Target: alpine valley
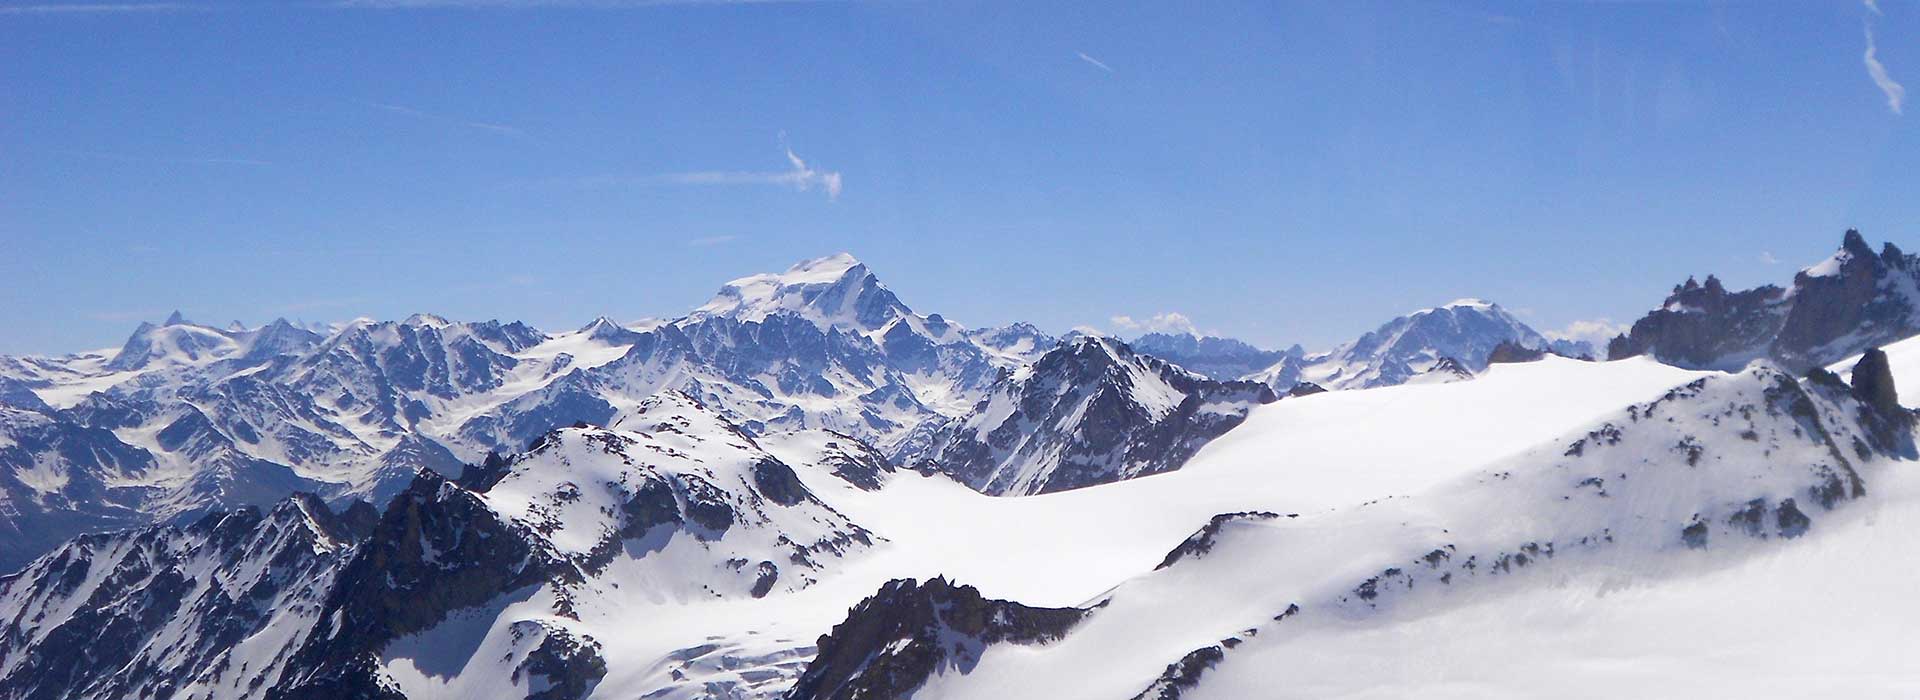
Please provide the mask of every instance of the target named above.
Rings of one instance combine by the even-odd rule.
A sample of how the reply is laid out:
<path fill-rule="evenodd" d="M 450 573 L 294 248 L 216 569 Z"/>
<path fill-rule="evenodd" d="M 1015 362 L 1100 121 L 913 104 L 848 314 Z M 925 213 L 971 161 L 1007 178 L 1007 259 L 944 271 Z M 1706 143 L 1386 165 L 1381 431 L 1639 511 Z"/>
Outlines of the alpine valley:
<path fill-rule="evenodd" d="M 683 317 L 549 332 L 515 321 L 456 321 L 428 314 L 333 324 L 200 325 L 181 316 L 139 326 L 118 349 L 0 361 L 0 700 L 525 698 L 541 700 L 1049 698 L 1132 700 L 1365 697 L 1910 697 L 1920 692 L 1920 597 L 1920 446 L 1898 389 L 1920 384 L 1920 258 L 1847 231 L 1837 252 L 1779 285 L 1731 292 L 1716 277 L 1686 281 L 1604 349 L 1538 332 L 1498 303 L 1470 298 L 1411 312 L 1330 350 L 1276 349 L 1184 333 L 1054 335 L 1028 324 L 976 328 L 910 307 L 865 264 L 842 253 L 735 280 Z"/>

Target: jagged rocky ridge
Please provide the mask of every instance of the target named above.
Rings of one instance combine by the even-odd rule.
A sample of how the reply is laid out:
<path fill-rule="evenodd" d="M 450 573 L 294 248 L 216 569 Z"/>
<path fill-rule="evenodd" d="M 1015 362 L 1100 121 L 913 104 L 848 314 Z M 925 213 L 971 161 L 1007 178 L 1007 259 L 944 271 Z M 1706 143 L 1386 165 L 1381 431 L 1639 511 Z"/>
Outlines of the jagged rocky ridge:
<path fill-rule="evenodd" d="M 189 525 L 155 527 L 75 538 L 17 573 L 0 579 L 0 698 L 255 697 L 278 683 L 288 661 L 284 652 L 316 622 L 341 560 L 370 529 L 372 508 L 363 502 L 337 516 L 312 495 L 295 494 L 264 512 L 250 508 L 208 515 Z"/>
<path fill-rule="evenodd" d="M 1038 645 L 1062 637 L 1086 612 L 1075 608 L 1035 608 L 1001 600 L 986 599 L 973 586 L 957 585 L 936 577 L 922 584 L 911 579 L 893 580 L 850 610 L 847 619 L 818 640 L 818 655 L 784 698 L 788 700 L 849 700 L 910 697 L 932 676 L 949 671 L 963 675 L 971 671 L 985 647 L 1000 644 Z"/>
<path fill-rule="evenodd" d="M 1609 358 L 1650 355 L 1663 362 L 1690 368 L 1734 370 L 1757 358 L 1766 358 L 1798 372 L 1858 354 L 1867 347 L 1882 345 L 1920 333 L 1920 306 L 1920 261 L 1887 242 L 1877 254 L 1858 231 L 1848 230 L 1836 254 L 1795 274 L 1789 289 L 1770 284 L 1742 291 L 1729 291 L 1718 278 L 1709 274 L 1703 283 L 1691 278 L 1674 288 L 1665 301 L 1609 344 Z"/>
<path fill-rule="evenodd" d="M 1006 376 L 966 418 L 931 427 L 902 453 L 902 461 L 921 469 L 944 472 L 982 492 L 999 495 L 1022 495 L 1073 489 L 1177 469 L 1206 442 L 1241 423 L 1253 406 L 1277 400 L 1271 388 L 1252 382 L 1210 380 L 1153 357 L 1139 354 L 1115 339 L 1088 336 L 1058 346 L 1031 365 Z"/>

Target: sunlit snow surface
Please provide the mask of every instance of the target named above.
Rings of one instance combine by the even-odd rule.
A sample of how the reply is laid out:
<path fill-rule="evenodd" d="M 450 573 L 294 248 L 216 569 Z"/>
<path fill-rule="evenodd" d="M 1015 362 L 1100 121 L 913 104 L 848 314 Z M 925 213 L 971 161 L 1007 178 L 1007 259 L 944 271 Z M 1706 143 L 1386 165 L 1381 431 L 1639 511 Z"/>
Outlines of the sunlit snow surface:
<path fill-rule="evenodd" d="M 1406 413 L 1403 465 L 1425 464 L 1398 475 L 1372 471 L 1365 456 L 1345 461 L 1353 469 L 1311 485 L 1322 494 L 1396 495 L 1361 506 L 1228 526 L 1210 554 L 1130 580 L 1101 598 L 1106 604 L 1058 644 L 992 647 L 970 673 L 938 676 L 916 698 L 1131 697 L 1186 653 L 1233 636 L 1239 644 L 1183 698 L 1610 697 L 1912 697 L 1920 683 L 1920 637 L 1910 630 L 1920 611 L 1908 584 L 1919 574 L 1920 474 L 1913 462 L 1879 459 L 1856 462 L 1869 487 L 1867 497 L 1829 511 L 1808 503 L 1809 465 L 1829 461 L 1834 453 L 1807 439 L 1791 416 L 1755 411 L 1758 439 L 1725 439 L 1746 425 L 1737 407 L 1757 404 L 1784 375 L 1752 371 L 1714 376 L 1698 394 L 1609 414 L 1626 432 L 1619 444 L 1562 453 L 1579 433 L 1471 467 L 1441 455 L 1470 455 L 1474 438 L 1449 444 Z M 1774 535 L 1771 511 L 1762 521 L 1767 538 L 1724 533 L 1729 513 L 1750 497 L 1771 504 L 1796 497 L 1815 521 L 1810 533 L 1795 540 Z M 1487 565 L 1524 544 L 1550 541 L 1560 546 L 1557 555 L 1493 575 Z M 1580 397 L 1559 367 L 1538 365 L 1497 368 L 1487 382 L 1518 369 Z M 1679 531 L 1692 515 L 1715 524 L 1711 547 L 1684 547 Z M 1840 445 L 1849 444 L 1845 404 L 1813 401 Z M 1265 442 L 1286 402 L 1258 413 L 1241 440 Z M 1675 437 L 1698 434 L 1707 442 L 1700 466 L 1674 457 Z M 1230 437 L 1204 454 L 1226 470 L 1249 468 Z M 1452 558 L 1429 570 L 1421 565 L 1422 552 L 1445 551 Z M 1611 495 L 1577 485 L 1588 476 L 1605 476 Z M 1240 473 L 1248 490 L 1275 488 L 1274 481 Z M 1361 597 L 1359 583 L 1379 579 L 1380 598 Z M 1917 387 L 1919 362 L 1894 364 Z M 1469 553 L 1480 558 L 1477 576 L 1459 567 Z M 1359 403 L 1385 390 L 1332 396 Z M 1305 610 L 1284 620 L 1272 619 L 1295 601 Z M 1198 459 L 1183 476 L 1198 478 L 1209 466 Z M 1466 392 L 1479 381 L 1431 387 Z M 1277 492 L 1266 509 L 1290 512 Z M 1483 405 L 1466 401 L 1455 410 L 1478 412 Z M 1622 364 L 1587 366 L 1601 374 Z M 1604 535 L 1604 545 L 1575 540 Z"/>
<path fill-rule="evenodd" d="M 844 618 L 846 609 L 890 578 L 945 576 L 978 586 L 989 596 L 1053 606 L 1084 604 L 1152 569 L 1167 553 L 1216 513 L 1252 509 L 1319 514 L 1384 496 L 1415 492 L 1579 427 L 1600 415 L 1703 375 L 1642 361 L 1596 364 L 1556 360 L 1501 367 L 1476 381 L 1318 395 L 1257 408 L 1249 423 L 1206 448 L 1181 472 L 1032 498 L 985 497 L 944 478 L 898 472 L 877 492 L 860 491 L 819 465 L 819 456 L 834 435 L 818 431 L 773 435 L 757 442 L 790 464 L 819 499 L 884 541 L 823 571 L 817 584 L 759 599 L 736 595 L 702 599 L 643 585 L 597 586 L 580 603 L 580 622 L 553 619 L 541 597 L 509 605 L 491 630 L 452 683 L 425 667 L 450 671 L 446 660 L 405 661 L 409 648 L 432 649 L 433 631 L 389 651 L 389 668 L 418 697 L 455 697 L 491 682 L 510 683 L 478 660 L 497 654 L 511 620 L 533 618 L 569 626 L 600 641 L 610 669 L 594 696 L 614 699 L 666 688 L 662 697 L 700 697 L 723 685 L 766 697 L 783 688 L 811 654 L 813 639 Z M 1217 638 L 1213 625 L 1168 619 L 1166 628 L 1141 633 L 1170 642 L 1138 647 L 1148 664 L 1116 677 L 1129 687 L 1192 647 L 1187 641 Z"/>

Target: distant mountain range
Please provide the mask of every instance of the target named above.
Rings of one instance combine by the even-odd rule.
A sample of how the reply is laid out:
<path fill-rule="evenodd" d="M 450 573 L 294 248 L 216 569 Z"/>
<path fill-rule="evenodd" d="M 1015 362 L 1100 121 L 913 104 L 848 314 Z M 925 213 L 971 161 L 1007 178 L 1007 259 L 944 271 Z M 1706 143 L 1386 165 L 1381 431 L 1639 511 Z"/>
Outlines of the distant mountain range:
<path fill-rule="evenodd" d="M 1640 586 L 1798 552 L 1811 531 L 1835 541 L 1858 528 L 1850 505 L 1890 485 L 1876 511 L 1906 523 L 1900 463 L 1920 458 L 1895 382 L 1920 370 L 1919 260 L 1848 231 L 1839 252 L 1780 286 L 1736 292 L 1690 280 L 1592 362 L 1592 347 L 1546 337 L 1497 304 L 1469 298 L 1407 314 L 1328 351 L 1266 350 L 1231 339 L 1178 334 L 1053 336 L 1027 324 L 977 329 L 910 308 L 864 264 L 843 253 L 728 282 L 709 302 L 677 319 L 623 325 L 605 318 L 555 334 L 519 322 L 361 319 L 322 329 L 286 322 L 213 328 L 180 317 L 140 325 L 117 352 L 0 359 L 0 572 L 0 668 L 0 698 L 678 698 L 1109 697 L 1258 696 L 1277 665 L 1335 688 L 1369 675 L 1348 656 L 1300 667 L 1294 643 L 1343 649 L 1349 632 L 1456 613 L 1455 594 L 1492 602 L 1558 582 L 1631 576 Z M 1767 616 L 1745 611 L 1707 629 L 1732 629 Z M 1682 588 L 1688 610 L 1725 597 Z"/>

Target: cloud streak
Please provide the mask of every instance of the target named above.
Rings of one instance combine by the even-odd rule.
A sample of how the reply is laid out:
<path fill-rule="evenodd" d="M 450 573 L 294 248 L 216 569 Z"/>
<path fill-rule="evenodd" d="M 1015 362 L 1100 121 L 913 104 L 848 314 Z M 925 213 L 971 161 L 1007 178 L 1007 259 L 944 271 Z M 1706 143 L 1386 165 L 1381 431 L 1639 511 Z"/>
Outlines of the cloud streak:
<path fill-rule="evenodd" d="M 1110 322 L 1119 329 L 1132 332 L 1145 333 L 1184 333 L 1194 335 L 1200 335 L 1195 326 L 1187 316 L 1178 312 L 1162 312 L 1144 319 L 1136 319 L 1127 315 L 1117 315 L 1110 318 Z"/>
<path fill-rule="evenodd" d="M 1597 352 L 1604 353 L 1608 343 L 1613 337 L 1627 332 L 1630 328 L 1629 324 L 1618 323 L 1608 318 L 1575 320 L 1562 329 L 1543 332 L 1548 338 L 1556 340 L 1584 341 L 1592 345 Z"/>
<path fill-rule="evenodd" d="M 398 104 L 374 102 L 369 102 L 370 106 L 395 114 L 421 120 L 453 125 L 515 137 L 525 136 L 525 132 L 518 128 L 503 124 L 449 117 Z"/>
<path fill-rule="evenodd" d="M 664 180 L 670 183 L 692 185 L 771 185 L 788 187 L 804 192 L 816 189 L 824 191 L 830 201 L 837 200 L 842 190 L 842 176 L 839 172 L 819 170 L 809 165 L 788 146 L 783 135 L 781 147 L 790 165 L 791 170 L 774 172 L 728 171 L 703 171 L 676 173 L 664 176 Z"/>
<path fill-rule="evenodd" d="M 1872 17 L 1881 14 L 1875 0 L 1863 0 L 1865 6 L 1871 15 L 1862 21 L 1867 45 L 1862 59 L 1869 76 L 1886 97 L 1890 110 L 1897 115 L 1903 114 L 1905 91 L 1904 87 L 1890 76 L 1886 68 L 1878 59 L 1876 38 L 1873 30 Z"/>
<path fill-rule="evenodd" d="M 1075 52 L 1079 59 L 1107 73 L 1114 73 L 1113 69 L 1105 63 L 1083 52 Z"/>

